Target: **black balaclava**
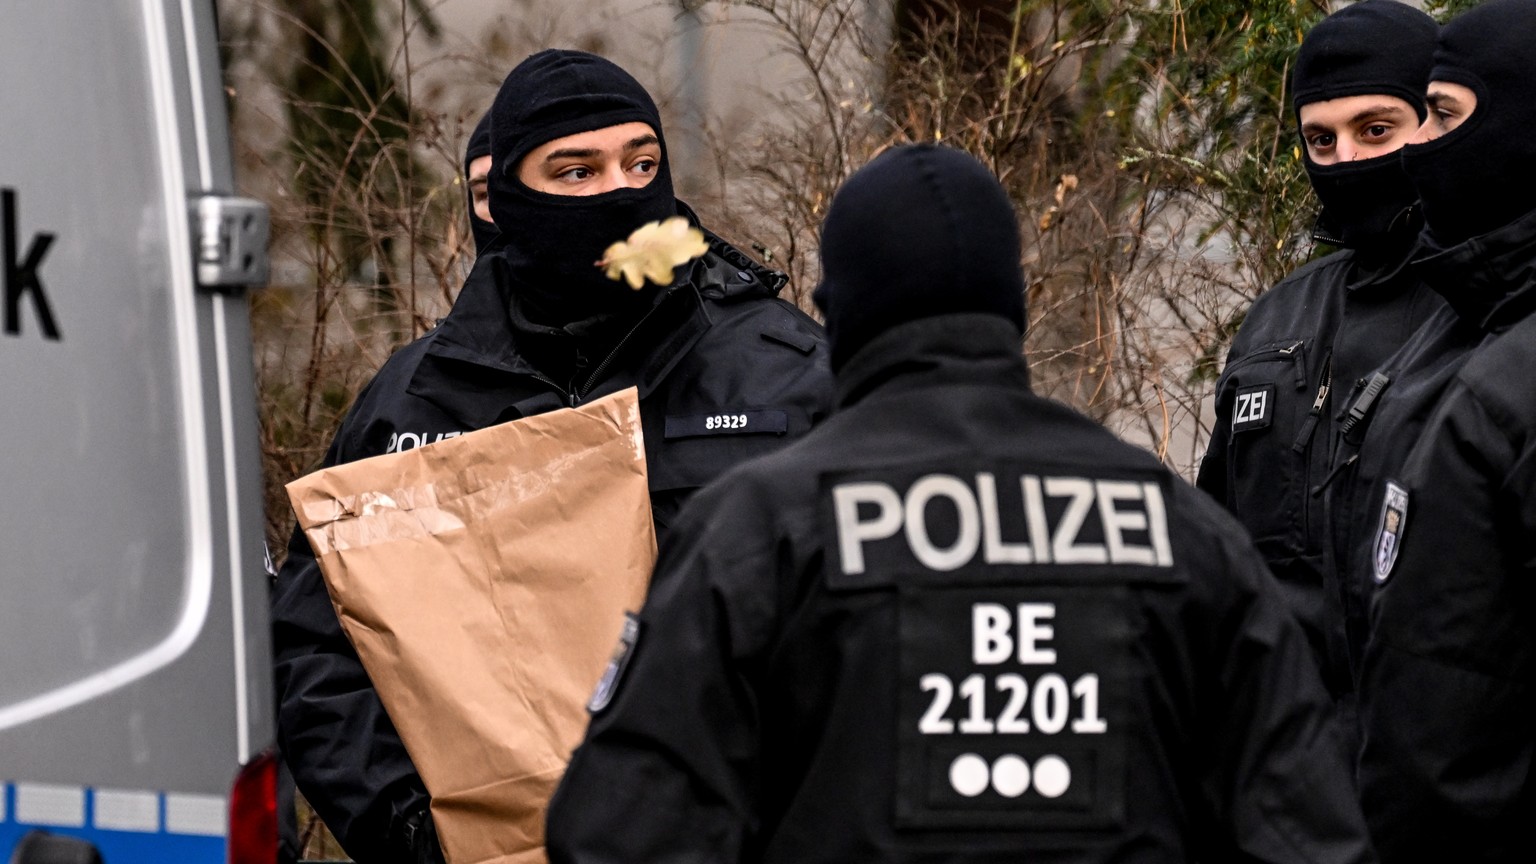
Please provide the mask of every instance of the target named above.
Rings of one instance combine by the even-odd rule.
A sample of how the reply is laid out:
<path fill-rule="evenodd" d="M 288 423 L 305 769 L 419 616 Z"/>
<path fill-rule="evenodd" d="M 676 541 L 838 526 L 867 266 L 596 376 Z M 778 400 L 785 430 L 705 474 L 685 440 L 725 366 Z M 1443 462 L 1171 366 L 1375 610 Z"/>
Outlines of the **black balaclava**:
<path fill-rule="evenodd" d="M 487 112 L 480 120 L 469 138 L 464 161 L 464 171 L 467 183 L 471 163 L 475 160 L 491 154 L 490 129 L 491 112 Z M 499 233 L 495 224 L 480 218 L 476 215 L 473 202 L 473 194 L 467 190 L 469 218 L 478 256 Z"/>
<path fill-rule="evenodd" d="M 820 251 L 823 278 L 813 297 L 824 312 L 832 366 L 836 370 L 869 341 L 897 324 L 942 314 L 966 312 L 996 313 L 1024 331 L 1025 311 L 1018 222 L 1012 203 L 992 173 L 970 155 L 949 147 L 921 143 L 889 149 L 849 178 L 835 195 L 823 225 Z"/>
<path fill-rule="evenodd" d="M 1536 0 L 1494 0 L 1464 13 L 1443 26 L 1429 80 L 1462 84 L 1476 93 L 1477 105 L 1457 128 L 1433 141 L 1403 149 L 1405 166 L 1419 192 L 1430 237 L 1442 246 L 1452 246 L 1505 225 L 1536 208 Z"/>
<path fill-rule="evenodd" d="M 1308 32 L 1299 49 L 1293 74 L 1293 103 L 1299 123 L 1301 107 L 1308 104 L 1359 95 L 1383 95 L 1401 98 L 1414 108 L 1421 122 L 1427 116 L 1424 99 L 1438 27 L 1427 14 L 1395 0 L 1362 0 L 1327 17 Z M 1355 249 L 1368 251 L 1395 235 L 1409 241 L 1418 231 L 1417 220 L 1410 217 L 1418 195 L 1402 166 L 1398 151 L 1367 159 L 1321 166 L 1312 161 L 1303 144 L 1303 156 L 1312 186 L 1323 205 L 1318 232 Z"/>
<path fill-rule="evenodd" d="M 633 77 L 612 62 L 592 54 L 573 50 L 546 50 L 530 56 L 511 71 L 500 88 L 491 111 L 491 148 L 494 162 L 490 180 L 491 208 L 515 282 L 514 299 L 522 313 L 538 324 L 559 326 L 606 315 L 628 315 L 648 306 L 658 288 L 634 291 L 621 281 L 609 280 L 595 264 L 610 244 L 623 240 L 640 225 L 676 215 L 677 211 L 659 114 L 649 94 Z M 518 180 L 519 163 L 530 151 L 554 139 L 631 122 L 647 123 L 661 142 L 662 160 L 649 184 L 641 188 L 624 188 L 589 196 L 567 196 L 535 191 Z"/>

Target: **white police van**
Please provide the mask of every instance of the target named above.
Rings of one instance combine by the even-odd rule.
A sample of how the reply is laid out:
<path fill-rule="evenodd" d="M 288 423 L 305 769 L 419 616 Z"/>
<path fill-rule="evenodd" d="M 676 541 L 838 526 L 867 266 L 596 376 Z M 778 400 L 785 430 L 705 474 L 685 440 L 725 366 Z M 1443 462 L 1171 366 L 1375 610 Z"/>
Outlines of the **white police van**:
<path fill-rule="evenodd" d="M 0 862 L 273 862 L 277 854 L 271 693 L 256 410 L 245 288 L 265 280 L 267 215 L 260 204 L 234 198 L 212 0 L 0 0 L 0 466 Z"/>

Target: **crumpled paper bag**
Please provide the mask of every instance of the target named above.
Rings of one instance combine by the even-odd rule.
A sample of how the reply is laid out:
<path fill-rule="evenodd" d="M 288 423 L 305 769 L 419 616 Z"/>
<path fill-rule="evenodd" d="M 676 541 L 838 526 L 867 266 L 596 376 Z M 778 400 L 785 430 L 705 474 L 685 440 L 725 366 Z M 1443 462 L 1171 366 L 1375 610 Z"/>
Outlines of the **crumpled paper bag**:
<path fill-rule="evenodd" d="M 440 840 L 449 864 L 544 862 L 543 823 L 548 801 L 588 721 L 586 706 L 622 630 L 625 612 L 640 608 L 656 556 L 638 399 L 632 388 L 585 405 L 513 421 L 419 448 L 323 469 L 287 485 L 290 501 L 315 552 L 342 626 L 355 647 L 429 792 Z"/>

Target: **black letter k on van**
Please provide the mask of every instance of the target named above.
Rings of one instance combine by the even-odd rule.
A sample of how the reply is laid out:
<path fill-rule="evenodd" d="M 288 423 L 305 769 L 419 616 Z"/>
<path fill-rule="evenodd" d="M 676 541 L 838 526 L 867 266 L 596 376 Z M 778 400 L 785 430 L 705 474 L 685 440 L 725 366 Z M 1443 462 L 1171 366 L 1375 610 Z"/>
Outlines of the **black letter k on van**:
<path fill-rule="evenodd" d="M 16 196 L 13 189 L 0 189 L 0 237 L 3 241 L 4 269 L 4 333 L 17 336 L 20 332 L 20 304 L 23 297 L 30 294 L 36 314 L 45 338 L 55 340 L 61 339 L 37 271 L 54 238 L 52 234 L 40 232 L 34 236 L 23 260 L 18 263 Z"/>

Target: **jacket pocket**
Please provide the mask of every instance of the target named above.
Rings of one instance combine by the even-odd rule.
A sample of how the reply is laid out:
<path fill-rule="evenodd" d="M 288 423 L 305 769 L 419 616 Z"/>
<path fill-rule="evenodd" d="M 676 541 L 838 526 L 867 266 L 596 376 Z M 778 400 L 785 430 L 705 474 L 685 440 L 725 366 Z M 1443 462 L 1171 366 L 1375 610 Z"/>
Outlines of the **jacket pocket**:
<path fill-rule="evenodd" d="M 1267 343 L 1233 362 L 1224 372 L 1218 398 L 1227 424 L 1226 481 L 1231 509 L 1256 542 L 1267 561 L 1303 554 L 1306 547 L 1307 461 L 1310 457 L 1310 447 L 1297 448 L 1297 433 L 1305 421 L 1311 400 L 1303 340 L 1291 339 Z"/>
<path fill-rule="evenodd" d="M 791 409 L 767 408 L 723 408 L 719 410 L 691 410 L 667 415 L 647 430 L 646 446 L 648 478 L 654 519 L 659 541 L 665 538 L 687 498 L 697 489 L 716 479 L 738 464 L 770 453 L 809 428 L 810 421 L 802 412 Z"/>
<path fill-rule="evenodd" d="M 664 420 L 662 437 L 647 439 L 648 479 L 652 491 L 690 489 L 705 485 L 741 462 L 772 452 L 786 441 L 791 426 L 787 411 L 773 409 L 731 409 L 707 414 L 671 415 Z"/>

